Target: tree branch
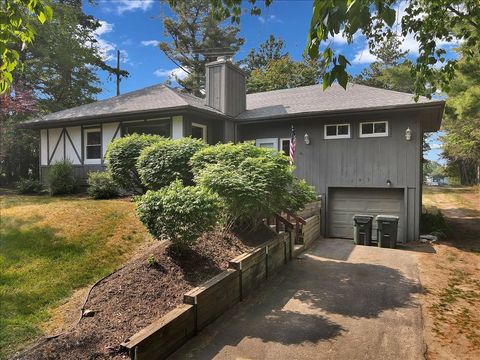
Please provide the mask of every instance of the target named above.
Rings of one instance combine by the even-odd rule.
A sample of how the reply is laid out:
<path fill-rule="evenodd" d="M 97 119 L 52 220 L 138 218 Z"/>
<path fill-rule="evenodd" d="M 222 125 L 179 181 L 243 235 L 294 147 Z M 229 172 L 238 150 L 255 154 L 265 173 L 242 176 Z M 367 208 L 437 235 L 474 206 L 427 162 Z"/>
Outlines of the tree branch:
<path fill-rule="evenodd" d="M 447 5 L 447 9 L 449 10 L 458 16 L 462 18 L 468 22 L 477 29 L 479 26 L 476 22 L 471 19 L 468 15 L 456 9 L 451 5 Z"/>

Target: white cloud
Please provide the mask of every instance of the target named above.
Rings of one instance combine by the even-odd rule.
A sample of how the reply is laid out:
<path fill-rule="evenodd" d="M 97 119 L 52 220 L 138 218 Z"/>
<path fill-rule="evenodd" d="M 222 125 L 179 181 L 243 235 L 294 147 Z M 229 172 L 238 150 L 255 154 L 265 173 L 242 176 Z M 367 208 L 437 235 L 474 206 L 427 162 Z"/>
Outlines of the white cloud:
<path fill-rule="evenodd" d="M 353 63 L 358 64 L 365 64 L 374 62 L 378 60 L 378 58 L 374 55 L 370 53 L 368 46 L 365 47 L 365 48 L 357 52 L 353 60 Z"/>
<path fill-rule="evenodd" d="M 117 13 L 119 14 L 123 14 L 124 12 L 140 10 L 145 11 L 149 9 L 150 9 L 153 4 L 154 0 L 116 0 L 116 4 L 118 4 L 116 8 Z"/>
<path fill-rule="evenodd" d="M 108 22 L 103 20 L 101 20 L 99 21 L 100 25 L 94 32 L 95 35 L 100 36 L 104 34 L 112 32 L 114 27 L 114 24 Z"/>
<path fill-rule="evenodd" d="M 93 45 L 97 48 L 101 56 L 103 61 L 108 61 L 114 59 L 114 53 L 116 46 L 116 44 L 109 41 L 105 40 L 102 36 L 109 33 L 113 31 L 115 25 L 106 21 L 100 20 L 100 25 L 92 34 L 93 38 L 97 41 Z M 84 45 L 88 46 L 92 46 L 92 43 L 88 42 Z"/>
<path fill-rule="evenodd" d="M 177 78 L 182 80 L 186 78 L 188 74 L 187 72 L 180 68 L 169 69 L 158 69 L 154 71 L 154 75 L 158 77 L 166 77 L 174 80 Z"/>
<path fill-rule="evenodd" d="M 429 143 L 429 145 L 432 150 L 435 149 L 441 149 L 443 148 L 442 144 L 438 143 Z"/>
<path fill-rule="evenodd" d="M 159 46 L 157 45 L 161 42 L 157 40 L 144 40 L 146 41 L 141 41 L 141 44 L 144 46 Z"/>
<path fill-rule="evenodd" d="M 263 24 L 267 22 L 276 23 L 283 23 L 283 21 L 275 15 L 271 14 L 273 15 L 263 16 L 259 16 L 257 17 L 259 21 Z"/>

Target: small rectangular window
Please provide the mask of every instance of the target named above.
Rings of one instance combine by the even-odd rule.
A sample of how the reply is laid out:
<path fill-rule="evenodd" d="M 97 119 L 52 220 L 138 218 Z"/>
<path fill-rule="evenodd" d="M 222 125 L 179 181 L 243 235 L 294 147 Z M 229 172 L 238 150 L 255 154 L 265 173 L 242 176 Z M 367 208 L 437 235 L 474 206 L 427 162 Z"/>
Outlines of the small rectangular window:
<path fill-rule="evenodd" d="M 203 139 L 206 143 L 207 141 L 207 126 L 202 124 L 192 123 L 192 138 L 199 139 Z"/>
<path fill-rule="evenodd" d="M 281 144 L 281 149 L 280 149 L 283 153 L 284 155 L 289 156 L 290 154 L 290 140 L 289 138 L 285 138 L 280 140 Z"/>
<path fill-rule="evenodd" d="M 269 148 L 273 149 L 278 150 L 278 139 L 276 138 L 265 138 L 263 139 L 256 139 L 256 146 L 260 147 Z"/>
<path fill-rule="evenodd" d="M 86 160 L 101 160 L 102 145 L 101 132 L 100 128 L 90 128 L 85 130 L 85 154 Z"/>
<path fill-rule="evenodd" d="M 388 122 L 386 121 L 380 121 L 376 122 L 366 122 L 360 123 L 360 137 L 379 137 L 388 136 Z"/>
<path fill-rule="evenodd" d="M 324 135 L 325 139 L 333 139 L 350 138 L 350 124 L 328 124 L 330 125 L 325 125 L 324 131 Z"/>

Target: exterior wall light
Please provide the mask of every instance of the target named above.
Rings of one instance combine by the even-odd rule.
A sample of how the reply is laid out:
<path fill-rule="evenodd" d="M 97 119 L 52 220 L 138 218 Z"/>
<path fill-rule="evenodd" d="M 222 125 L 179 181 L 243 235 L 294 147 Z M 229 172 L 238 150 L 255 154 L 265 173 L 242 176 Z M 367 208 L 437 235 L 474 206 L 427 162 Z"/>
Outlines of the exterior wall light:
<path fill-rule="evenodd" d="M 405 139 L 408 141 L 410 141 L 412 137 L 412 132 L 410 128 L 408 126 L 405 132 Z"/>
<path fill-rule="evenodd" d="M 310 139 L 308 133 L 305 133 L 304 137 L 304 141 L 306 145 L 309 145 L 310 143 Z"/>
<path fill-rule="evenodd" d="M 387 183 L 387 186 L 391 187 L 392 185 L 392 184 L 391 180 L 388 179 L 386 183 Z"/>

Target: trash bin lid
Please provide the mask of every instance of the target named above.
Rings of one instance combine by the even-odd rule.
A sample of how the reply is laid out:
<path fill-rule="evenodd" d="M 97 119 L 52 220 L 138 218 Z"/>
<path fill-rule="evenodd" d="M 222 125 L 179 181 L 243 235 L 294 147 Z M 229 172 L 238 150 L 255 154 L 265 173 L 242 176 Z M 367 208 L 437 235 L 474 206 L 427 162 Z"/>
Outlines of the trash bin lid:
<path fill-rule="evenodd" d="M 361 214 L 355 214 L 353 217 L 353 219 L 360 218 L 373 219 L 374 217 L 373 215 Z"/>
<path fill-rule="evenodd" d="M 397 222 L 399 221 L 399 217 L 398 216 L 388 215 L 377 215 L 376 217 L 376 221 L 382 221 Z"/>

